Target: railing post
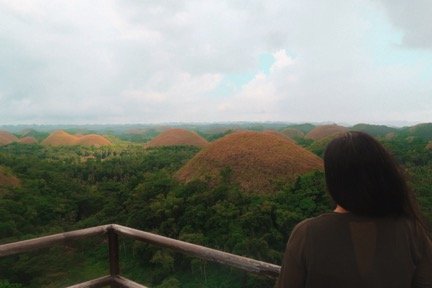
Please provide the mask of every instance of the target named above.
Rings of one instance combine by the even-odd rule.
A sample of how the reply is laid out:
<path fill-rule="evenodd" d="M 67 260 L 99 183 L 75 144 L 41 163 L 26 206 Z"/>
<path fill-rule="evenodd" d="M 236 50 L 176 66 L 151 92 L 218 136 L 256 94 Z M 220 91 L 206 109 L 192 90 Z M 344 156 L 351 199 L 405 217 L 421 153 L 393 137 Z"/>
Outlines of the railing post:
<path fill-rule="evenodd" d="M 108 238 L 109 254 L 110 274 L 113 277 L 117 276 L 120 274 L 119 261 L 119 253 L 118 236 L 114 230 L 114 229 L 110 228 L 108 231 Z M 111 287 L 118 287 L 117 285 L 113 284 L 112 283 Z"/>

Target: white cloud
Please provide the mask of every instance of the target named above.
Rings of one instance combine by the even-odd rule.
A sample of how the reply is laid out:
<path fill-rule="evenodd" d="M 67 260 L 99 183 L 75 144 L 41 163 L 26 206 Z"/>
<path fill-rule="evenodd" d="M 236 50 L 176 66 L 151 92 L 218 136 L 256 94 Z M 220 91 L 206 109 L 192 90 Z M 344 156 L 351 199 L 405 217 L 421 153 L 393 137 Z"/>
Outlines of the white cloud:
<path fill-rule="evenodd" d="M 410 1 L 398 0 L 381 0 L 381 2 L 384 6 L 388 16 L 393 24 L 404 33 L 403 34 L 402 45 L 409 47 L 427 49 L 432 49 L 432 27 L 430 24 L 430 20 L 432 13 L 432 3 L 428 0 L 414 0 Z"/>
<path fill-rule="evenodd" d="M 413 115 L 425 115 L 432 110 L 430 97 L 432 74 L 428 76 L 427 63 L 432 63 L 431 54 L 422 54 L 419 62 L 396 58 L 386 65 L 377 61 L 375 47 L 385 47 L 385 53 L 397 55 L 398 48 L 387 42 L 376 25 L 387 21 L 386 12 L 396 28 L 402 30 L 405 36 L 403 44 L 407 47 L 430 47 L 430 27 L 424 19 L 432 5 L 425 1 L 405 9 L 401 0 L 395 3 L 383 0 L 384 7 L 373 1 L 353 0 L 305 1 L 156 1 L 108 0 L 10 1 L 0 0 L 0 96 L 0 123 L 116 122 L 206 121 L 253 120 L 330 121 L 359 121 L 366 122 L 370 119 L 393 119 L 398 115 L 402 118 L 419 119 Z M 226 75 L 251 75 L 255 75 L 248 83 L 235 87 L 230 95 L 215 93 Z M 259 57 L 264 53 L 273 53 L 274 62 L 267 76 L 259 67 Z"/>
<path fill-rule="evenodd" d="M 273 53 L 273 54 L 275 61 L 271 68 L 271 72 L 273 72 L 273 73 L 277 70 L 278 70 L 282 69 L 286 67 L 294 64 L 294 60 L 290 57 L 289 57 L 284 49 L 283 49 Z"/>
<path fill-rule="evenodd" d="M 244 121 L 247 120 L 260 121 L 281 120 L 282 112 L 280 108 L 282 97 L 290 94 L 284 93 L 277 88 L 282 84 L 290 83 L 296 81 L 295 71 L 295 65 L 292 70 L 285 69 L 294 65 L 295 61 L 287 55 L 285 50 L 280 50 L 272 54 L 275 60 L 269 70 L 269 74 L 267 75 L 261 72 L 257 73 L 251 81 L 246 84 L 236 93 L 231 97 L 218 105 L 218 109 L 223 116 L 230 117 L 234 120 Z"/>
<path fill-rule="evenodd" d="M 162 93 L 154 92 L 147 92 L 140 90 L 127 90 L 121 93 L 122 97 L 121 96 L 122 100 L 129 102 L 129 101 L 146 103 L 150 102 L 151 103 L 162 103 L 166 101 L 167 100 L 166 96 Z"/>

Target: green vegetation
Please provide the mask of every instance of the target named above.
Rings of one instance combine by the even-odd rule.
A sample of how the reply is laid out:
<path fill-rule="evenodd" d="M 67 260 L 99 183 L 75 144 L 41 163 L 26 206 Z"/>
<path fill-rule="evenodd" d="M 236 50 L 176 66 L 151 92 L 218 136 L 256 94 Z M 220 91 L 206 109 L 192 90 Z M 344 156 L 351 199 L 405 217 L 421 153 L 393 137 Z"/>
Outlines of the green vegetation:
<path fill-rule="evenodd" d="M 292 183 L 282 183 L 274 194 L 245 193 L 231 181 L 229 171 L 221 171 L 222 182 L 214 187 L 203 181 L 197 181 L 186 184 L 177 183 L 173 174 L 198 152 L 198 147 L 167 147 L 144 149 L 142 145 L 122 142 L 112 146 L 96 147 L 68 146 L 50 147 L 14 143 L 0 148 L 0 165 L 20 179 L 21 186 L 3 188 L 0 194 L 0 243 L 4 243 L 109 223 L 116 223 L 186 241 L 273 263 L 280 263 L 285 244 L 292 228 L 301 220 L 331 210 L 332 204 L 325 192 L 323 172 L 305 174 Z M 210 287 L 272 287 L 273 281 L 244 273 L 236 269 L 210 263 L 137 241 L 121 238 L 120 245 L 122 273 L 136 281 L 152 287 L 178 287 L 187 288 Z M 0 288 L 43 287 L 61 287 L 105 275 L 108 270 L 106 242 L 97 237 L 50 248 L 0 259 Z M 391 139 L 383 137 L 382 141 L 405 167 L 412 186 L 428 219 L 432 221 L 432 151 L 424 149 L 429 140 L 422 137 L 407 138 L 404 132 Z M 311 147 L 318 154 L 322 153 L 326 143 L 315 144 L 308 139 L 300 143 L 306 148 Z"/>
<path fill-rule="evenodd" d="M 357 124 L 350 128 L 350 130 L 357 131 L 361 131 L 369 134 L 376 137 L 383 137 L 389 133 L 393 133 L 397 131 L 397 129 L 396 128 L 392 128 L 384 125 L 375 125 L 360 123 L 362 124 Z"/>

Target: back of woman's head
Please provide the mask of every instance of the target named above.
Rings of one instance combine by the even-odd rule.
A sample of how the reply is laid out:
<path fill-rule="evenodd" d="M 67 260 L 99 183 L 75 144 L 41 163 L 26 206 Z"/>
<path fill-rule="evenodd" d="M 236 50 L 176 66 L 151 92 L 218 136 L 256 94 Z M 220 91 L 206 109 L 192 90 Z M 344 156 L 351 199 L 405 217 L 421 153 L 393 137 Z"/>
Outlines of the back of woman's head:
<path fill-rule="evenodd" d="M 413 204 L 411 202 L 410 192 L 403 175 L 399 167 L 392 157 L 382 145 L 372 137 L 365 133 L 361 132 L 347 132 L 333 140 L 327 147 L 324 157 L 325 172 L 327 188 L 334 201 L 339 205 L 347 210 L 359 215 L 376 216 L 385 216 L 390 215 L 399 216 L 404 215 L 410 217 L 415 215 Z"/>

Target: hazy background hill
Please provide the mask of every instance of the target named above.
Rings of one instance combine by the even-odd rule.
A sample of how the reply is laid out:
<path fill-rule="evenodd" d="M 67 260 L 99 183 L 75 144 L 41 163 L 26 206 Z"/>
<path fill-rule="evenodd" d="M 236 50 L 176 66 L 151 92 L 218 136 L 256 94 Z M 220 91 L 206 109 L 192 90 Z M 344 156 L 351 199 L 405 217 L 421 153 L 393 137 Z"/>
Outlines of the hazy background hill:
<path fill-rule="evenodd" d="M 352 125 L 337 125 L 333 123 L 305 123 L 301 124 L 281 122 L 227 122 L 225 123 L 174 123 L 152 124 L 117 124 L 112 125 L 108 124 L 102 125 L 0 125 L 0 131 L 8 132 L 19 138 L 30 136 L 40 141 L 46 138 L 52 132 L 58 130 L 63 130 L 71 134 L 91 134 L 112 135 L 127 141 L 138 142 L 146 142 L 163 132 L 170 129 L 182 129 L 194 131 L 208 140 L 213 140 L 215 136 L 219 137 L 233 131 L 242 130 L 260 131 L 273 130 L 290 135 L 290 133 L 295 133 L 295 138 L 301 138 L 311 132 L 312 137 L 306 136 L 306 138 L 316 138 L 312 130 L 321 131 L 325 137 L 329 133 L 333 133 L 342 132 L 348 130 L 362 131 L 377 137 L 384 137 L 389 134 L 392 133 L 406 137 L 410 136 L 425 139 L 432 139 L 432 123 L 426 123 L 402 127 L 392 127 L 384 125 L 367 124 L 363 123 Z"/>

